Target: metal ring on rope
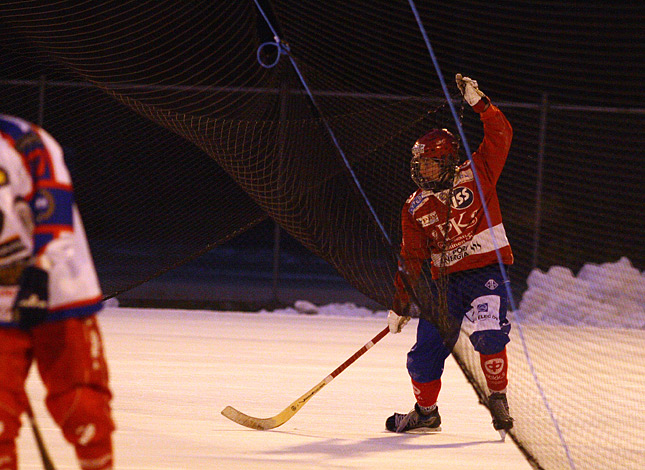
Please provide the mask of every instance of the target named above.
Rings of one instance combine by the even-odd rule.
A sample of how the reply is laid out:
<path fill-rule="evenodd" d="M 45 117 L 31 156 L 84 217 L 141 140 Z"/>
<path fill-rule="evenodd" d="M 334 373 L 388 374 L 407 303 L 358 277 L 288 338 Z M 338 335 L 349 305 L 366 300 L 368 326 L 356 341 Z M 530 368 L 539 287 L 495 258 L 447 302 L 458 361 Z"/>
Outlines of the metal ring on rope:
<path fill-rule="evenodd" d="M 274 42 L 266 42 L 262 44 L 258 47 L 257 54 L 257 59 L 261 66 L 265 68 L 271 68 L 275 66 L 279 61 L 281 55 L 287 55 L 289 51 L 289 46 L 283 43 L 276 37 Z M 261 58 L 261 50 L 266 46 L 275 46 L 278 52 L 275 59 L 272 63 L 268 64 L 264 63 Z"/>

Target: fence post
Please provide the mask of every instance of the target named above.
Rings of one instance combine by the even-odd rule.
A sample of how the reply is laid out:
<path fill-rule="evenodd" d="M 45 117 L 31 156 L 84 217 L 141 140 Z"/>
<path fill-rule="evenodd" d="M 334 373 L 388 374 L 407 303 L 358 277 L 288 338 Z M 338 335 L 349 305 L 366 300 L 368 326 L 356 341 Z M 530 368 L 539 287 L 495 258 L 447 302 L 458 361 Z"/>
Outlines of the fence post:
<path fill-rule="evenodd" d="M 543 169 L 547 121 L 548 101 L 548 93 L 543 92 L 542 95 L 540 110 L 540 123 L 538 149 L 538 160 L 536 190 L 536 205 L 533 234 L 534 233 L 532 264 L 532 269 L 537 268 L 539 247 L 541 221 L 542 203 Z"/>
<path fill-rule="evenodd" d="M 44 116 L 45 98 L 46 76 L 41 74 L 39 82 L 39 106 L 38 111 L 37 124 L 41 127 L 43 127 Z"/>
<path fill-rule="evenodd" d="M 280 87 L 280 111 L 278 135 L 278 172 L 276 176 L 278 178 L 283 176 L 282 162 L 285 149 L 286 135 L 287 110 L 288 84 L 284 75 Z M 273 300 L 279 303 L 278 293 L 280 258 L 280 251 L 281 229 L 280 225 L 274 221 L 275 225 L 274 230 L 273 272 Z"/>

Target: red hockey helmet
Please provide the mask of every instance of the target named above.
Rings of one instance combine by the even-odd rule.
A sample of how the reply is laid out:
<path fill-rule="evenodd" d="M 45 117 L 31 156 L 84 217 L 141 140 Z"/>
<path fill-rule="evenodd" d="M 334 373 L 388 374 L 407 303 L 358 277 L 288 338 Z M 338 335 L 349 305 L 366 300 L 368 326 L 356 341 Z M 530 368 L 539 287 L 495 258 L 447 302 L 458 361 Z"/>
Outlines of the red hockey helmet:
<path fill-rule="evenodd" d="M 413 180 L 422 190 L 437 190 L 446 189 L 451 186 L 458 160 L 459 143 L 452 133 L 446 129 L 433 129 L 416 141 L 412 149 L 411 170 L 411 176 Z"/>

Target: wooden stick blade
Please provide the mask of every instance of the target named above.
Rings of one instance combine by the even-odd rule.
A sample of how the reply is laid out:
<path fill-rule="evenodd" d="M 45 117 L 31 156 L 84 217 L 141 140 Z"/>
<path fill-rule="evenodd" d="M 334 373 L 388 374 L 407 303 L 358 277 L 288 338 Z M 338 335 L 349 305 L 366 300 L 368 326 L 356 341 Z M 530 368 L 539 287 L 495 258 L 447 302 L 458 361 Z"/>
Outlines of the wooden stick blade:
<path fill-rule="evenodd" d="M 230 406 L 226 406 L 221 412 L 221 414 L 236 423 L 246 427 L 258 430 L 266 430 L 273 429 L 283 424 L 295 414 L 295 411 L 291 414 L 283 412 L 271 418 L 256 418 L 245 414 Z"/>
<path fill-rule="evenodd" d="M 230 406 L 228 406 L 222 410 L 221 414 L 240 425 L 259 430 L 267 430 L 275 428 L 282 425 L 290 419 L 321 389 L 326 385 L 333 380 L 333 376 L 329 375 L 310 390 L 292 403 L 280 413 L 270 418 L 256 418 L 245 414 Z"/>
<path fill-rule="evenodd" d="M 292 403 L 280 413 L 275 416 L 268 418 L 256 418 L 245 414 L 230 406 L 225 407 L 221 412 L 222 415 L 236 423 L 249 428 L 259 430 L 266 430 L 273 429 L 283 424 L 293 417 L 310 399 L 344 370 L 389 333 L 389 326 L 385 328 L 342 364 L 310 390 Z"/>

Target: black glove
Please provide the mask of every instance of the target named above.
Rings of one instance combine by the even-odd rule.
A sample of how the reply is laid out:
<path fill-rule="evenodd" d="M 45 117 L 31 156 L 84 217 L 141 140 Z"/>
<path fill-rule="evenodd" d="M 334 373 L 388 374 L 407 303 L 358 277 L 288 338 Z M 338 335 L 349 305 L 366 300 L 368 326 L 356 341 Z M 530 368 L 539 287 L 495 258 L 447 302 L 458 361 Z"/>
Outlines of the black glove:
<path fill-rule="evenodd" d="M 34 266 L 28 266 L 23 271 L 20 278 L 19 289 L 13 306 L 14 320 L 22 330 L 28 330 L 44 322 L 46 318 L 48 309 L 48 282 L 49 274 L 44 270 Z"/>

